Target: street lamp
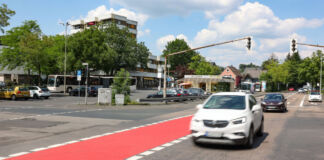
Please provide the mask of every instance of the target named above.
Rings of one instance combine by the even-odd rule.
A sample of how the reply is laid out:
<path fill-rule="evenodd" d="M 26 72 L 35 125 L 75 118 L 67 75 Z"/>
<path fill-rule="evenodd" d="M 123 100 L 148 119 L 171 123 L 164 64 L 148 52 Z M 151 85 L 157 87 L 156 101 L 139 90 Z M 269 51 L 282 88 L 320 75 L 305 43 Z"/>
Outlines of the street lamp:
<path fill-rule="evenodd" d="M 86 66 L 86 75 L 85 73 L 86 77 L 85 88 L 85 104 L 87 104 L 87 94 L 88 80 L 88 63 L 82 63 L 83 66 Z"/>
<path fill-rule="evenodd" d="M 65 23 L 59 23 L 62 24 L 64 27 L 65 25 L 65 48 L 64 63 L 64 94 L 66 94 L 66 61 L 67 57 L 66 59 L 67 45 L 67 28 L 70 24 L 67 22 Z"/>

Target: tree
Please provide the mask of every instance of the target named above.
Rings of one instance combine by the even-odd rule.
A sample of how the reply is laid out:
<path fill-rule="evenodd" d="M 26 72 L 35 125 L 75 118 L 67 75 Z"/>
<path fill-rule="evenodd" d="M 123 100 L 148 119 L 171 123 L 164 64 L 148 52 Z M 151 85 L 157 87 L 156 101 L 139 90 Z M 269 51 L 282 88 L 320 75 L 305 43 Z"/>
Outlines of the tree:
<path fill-rule="evenodd" d="M 60 36 L 43 36 L 40 28 L 36 21 L 25 21 L 22 26 L 15 27 L 8 31 L 6 35 L 2 39 L 2 43 L 8 47 L 3 48 L 2 53 L 0 56 L 0 62 L 2 69 L 6 67 L 10 70 L 17 68 L 22 68 L 30 74 L 32 71 L 38 73 L 38 80 L 39 86 L 41 83 L 41 75 L 44 74 L 48 75 L 54 71 L 59 70 L 58 61 L 56 60 L 60 59 L 62 51 L 64 39 Z"/>
<path fill-rule="evenodd" d="M 324 55 L 323 54 L 321 50 L 317 50 L 316 52 L 313 52 L 312 57 L 306 57 L 300 65 L 300 69 L 298 70 L 298 74 L 301 80 L 303 80 L 306 82 L 310 82 L 314 88 L 320 81 L 320 62 L 321 64 L 320 57 Z"/>
<path fill-rule="evenodd" d="M 124 94 L 125 96 L 125 104 L 126 104 L 131 101 L 130 100 L 129 96 L 130 94 L 130 81 L 131 83 L 129 76 L 130 78 L 130 74 L 126 70 L 122 68 L 120 71 L 118 71 L 114 78 L 112 86 L 113 92 L 112 97 L 113 95 L 113 99 L 115 98 L 115 94 Z"/>
<path fill-rule="evenodd" d="M 2 33 L 4 33 L 4 29 L 3 28 L 11 24 L 8 23 L 10 22 L 8 22 L 11 16 L 15 15 L 15 11 L 8 9 L 6 4 L 2 4 L 2 6 L 0 6 L 0 29 Z"/>
<path fill-rule="evenodd" d="M 135 69 L 139 63 L 142 67 L 146 67 L 149 55 L 149 51 L 146 46 L 142 43 L 137 43 L 136 39 L 132 38 L 130 33 L 127 28 L 119 29 L 115 24 L 111 24 L 105 28 L 98 26 L 92 27 L 81 32 L 76 33 L 70 36 L 68 42 L 68 48 L 70 53 L 68 57 L 69 64 L 73 64 L 69 67 L 71 71 L 73 71 L 82 67 L 81 63 L 85 62 L 89 63 L 89 67 L 95 70 L 103 70 L 107 74 L 112 75 L 116 74 L 114 73 L 122 68 L 129 70 Z"/>
<path fill-rule="evenodd" d="M 171 66 L 171 68 L 169 69 L 173 70 L 178 66 L 187 66 L 191 61 L 192 57 L 193 57 L 198 54 L 197 52 L 193 51 L 188 51 L 188 52 L 181 54 L 170 56 L 168 57 L 168 61 Z M 168 42 L 164 50 L 163 51 L 163 55 L 164 57 L 169 54 L 180 51 L 182 51 L 190 49 L 189 45 L 182 39 L 176 39 L 173 41 Z"/>
<path fill-rule="evenodd" d="M 206 61 L 205 58 L 198 54 L 194 56 L 193 56 L 191 60 L 193 61 L 190 63 L 189 64 L 189 69 L 194 70 L 196 75 L 216 75 L 221 73 L 221 72 L 220 68 L 216 65 L 212 65 L 211 63 Z"/>
<path fill-rule="evenodd" d="M 274 53 L 272 53 L 269 58 L 269 59 L 263 62 L 261 66 L 263 68 L 261 69 L 265 69 L 268 67 L 266 66 L 272 63 L 275 62 L 279 63 L 279 61 L 277 57 L 276 57 Z"/>

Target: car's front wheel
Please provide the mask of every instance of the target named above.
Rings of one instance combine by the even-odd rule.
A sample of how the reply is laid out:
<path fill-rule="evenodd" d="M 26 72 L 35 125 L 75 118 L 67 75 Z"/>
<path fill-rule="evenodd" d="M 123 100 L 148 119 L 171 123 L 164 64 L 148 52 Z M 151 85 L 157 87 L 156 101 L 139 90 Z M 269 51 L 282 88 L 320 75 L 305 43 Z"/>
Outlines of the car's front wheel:
<path fill-rule="evenodd" d="M 264 130 L 264 120 L 262 120 L 261 124 L 258 130 L 257 135 L 259 137 L 263 136 Z"/>
<path fill-rule="evenodd" d="M 254 130 L 252 125 L 249 131 L 249 137 L 248 135 L 247 140 L 245 146 L 245 147 L 251 149 L 253 147 L 254 141 Z"/>
<path fill-rule="evenodd" d="M 193 137 L 192 138 L 192 143 L 195 145 L 199 145 L 198 141 L 197 143 L 197 138 Z"/>

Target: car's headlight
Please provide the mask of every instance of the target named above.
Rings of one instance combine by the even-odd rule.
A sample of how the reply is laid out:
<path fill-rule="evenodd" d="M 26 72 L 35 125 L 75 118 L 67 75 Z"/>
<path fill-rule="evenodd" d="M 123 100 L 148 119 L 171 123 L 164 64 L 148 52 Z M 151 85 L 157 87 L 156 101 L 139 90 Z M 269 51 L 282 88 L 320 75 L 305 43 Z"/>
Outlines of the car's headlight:
<path fill-rule="evenodd" d="M 263 105 L 266 105 L 266 102 L 262 102 Z"/>
<path fill-rule="evenodd" d="M 247 120 L 247 118 L 246 117 L 242 117 L 237 119 L 232 120 L 232 123 L 235 124 L 241 124 L 246 122 Z"/>

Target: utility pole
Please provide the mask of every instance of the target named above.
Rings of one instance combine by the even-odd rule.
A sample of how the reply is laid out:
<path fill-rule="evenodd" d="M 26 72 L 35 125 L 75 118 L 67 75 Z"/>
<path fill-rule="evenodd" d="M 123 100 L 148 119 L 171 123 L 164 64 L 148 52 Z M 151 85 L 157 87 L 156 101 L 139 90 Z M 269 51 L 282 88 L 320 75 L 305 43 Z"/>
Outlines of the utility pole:
<path fill-rule="evenodd" d="M 248 40 L 247 46 L 246 46 L 250 51 L 251 45 L 251 37 L 246 37 L 238 39 L 237 39 L 223 42 L 212 44 L 200 47 L 195 48 L 182 51 L 171 53 L 165 56 L 164 69 L 164 81 L 163 85 L 164 83 L 163 94 L 163 98 L 166 98 L 166 80 L 167 64 L 167 59 L 169 56 L 173 56 L 174 55 L 186 53 L 186 52 L 191 51 L 197 50 L 201 49 L 215 46 L 220 45 L 231 43 L 238 41 L 244 40 Z"/>

